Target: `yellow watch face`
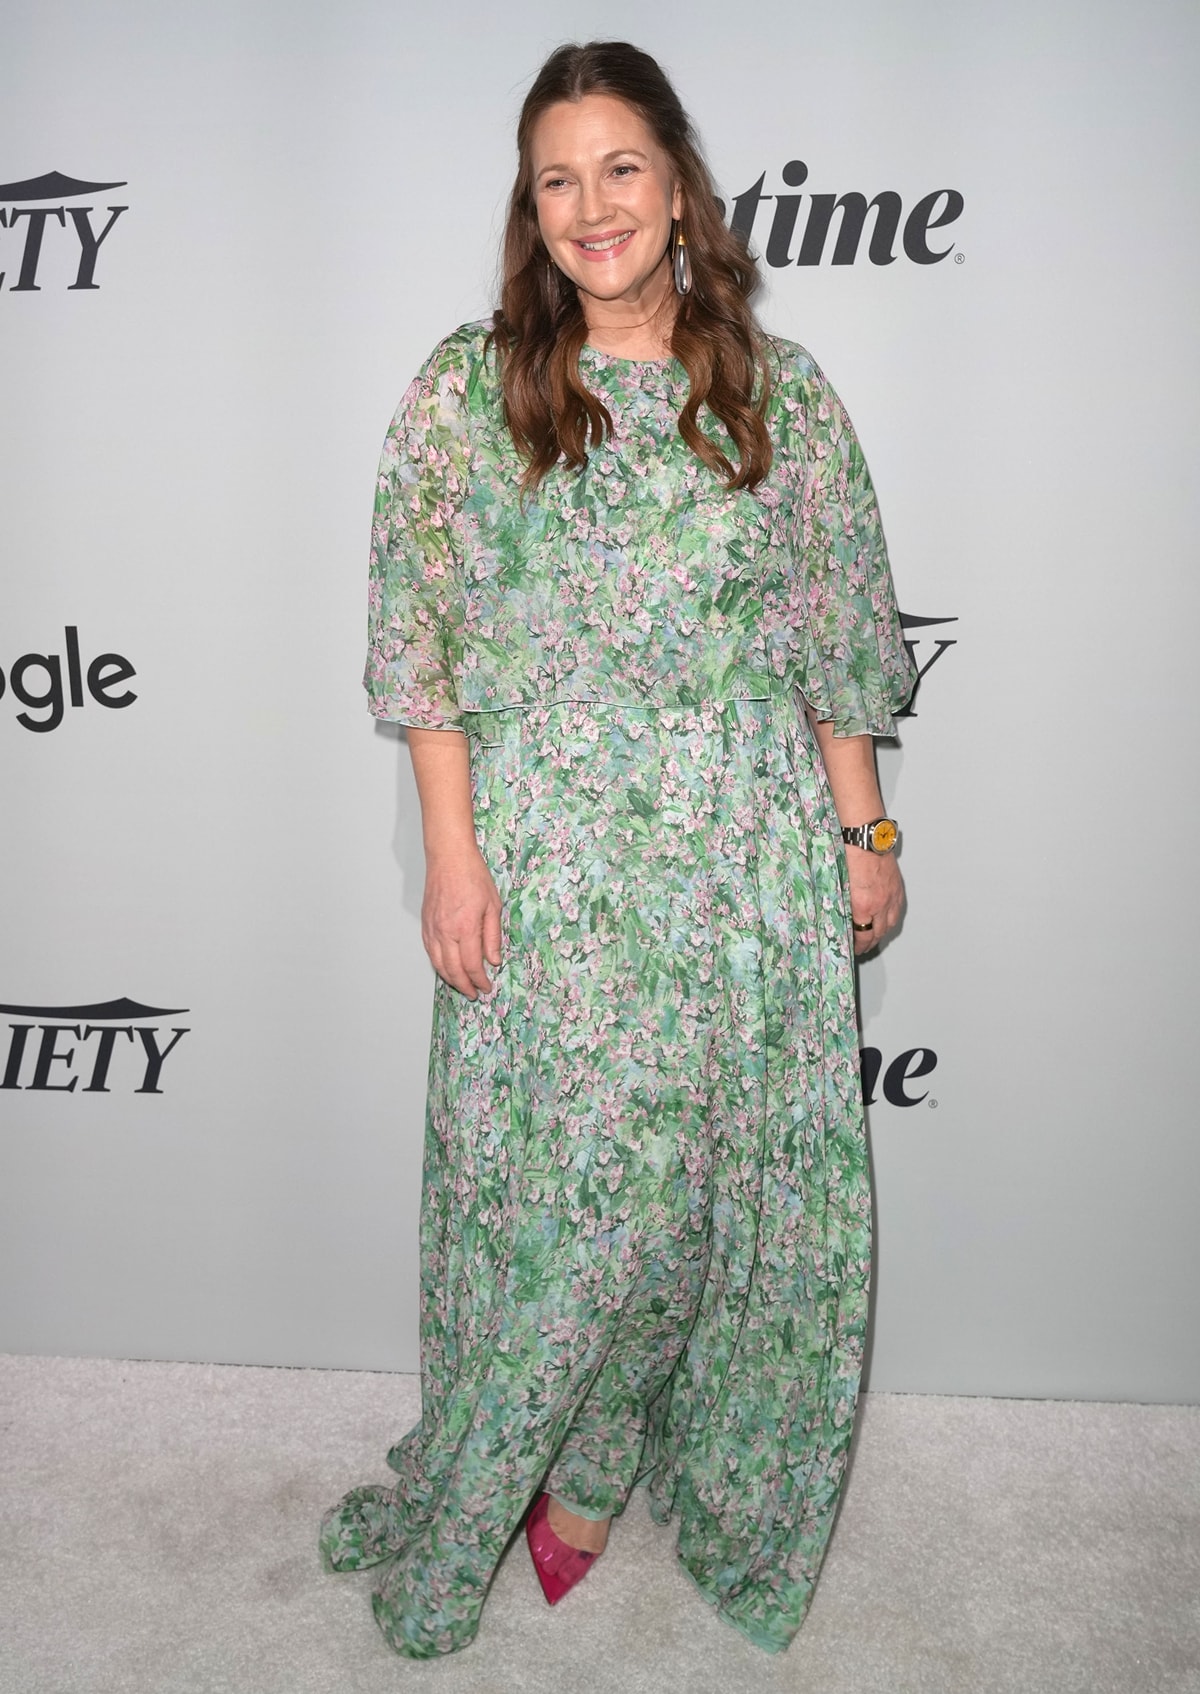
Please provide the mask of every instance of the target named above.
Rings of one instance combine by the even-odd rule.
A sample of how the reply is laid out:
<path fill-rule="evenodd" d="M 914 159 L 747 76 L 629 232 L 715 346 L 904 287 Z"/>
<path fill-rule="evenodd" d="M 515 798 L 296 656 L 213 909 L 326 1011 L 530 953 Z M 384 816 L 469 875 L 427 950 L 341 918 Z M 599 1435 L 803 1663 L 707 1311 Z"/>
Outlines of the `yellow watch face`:
<path fill-rule="evenodd" d="M 884 819 L 875 824 L 872 836 L 874 852 L 888 852 L 894 848 L 897 838 L 897 831 L 895 823 L 889 819 Z"/>

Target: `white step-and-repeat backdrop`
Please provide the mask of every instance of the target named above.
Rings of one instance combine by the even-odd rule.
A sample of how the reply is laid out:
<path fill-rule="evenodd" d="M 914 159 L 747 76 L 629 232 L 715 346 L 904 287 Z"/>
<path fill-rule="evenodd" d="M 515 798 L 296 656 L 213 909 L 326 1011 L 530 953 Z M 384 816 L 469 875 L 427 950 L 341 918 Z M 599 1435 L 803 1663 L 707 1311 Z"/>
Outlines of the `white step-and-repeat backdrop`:
<path fill-rule="evenodd" d="M 865 1062 L 878 1199 L 877 1304 L 869 1384 L 877 1389 L 1176 1400 L 1199 1398 L 1197 1078 L 1191 1032 L 1196 956 L 1197 308 L 1200 15 L 1192 1 L 1015 0 L 647 5 L 414 5 L 407 0 L 9 1 L 0 135 L 2 949 L 0 953 L 0 1349 L 413 1370 L 416 1365 L 416 1221 L 431 976 L 419 942 L 420 841 L 405 746 L 367 718 L 362 695 L 365 560 L 376 452 L 399 393 L 439 335 L 488 308 L 519 99 L 543 55 L 561 39 L 625 36 L 663 59 L 697 120 L 731 212 L 766 258 L 765 320 L 809 345 L 841 391 L 868 449 L 922 684 L 899 745 L 881 750 L 885 792 L 904 828 L 910 912 L 900 937 L 862 971 Z"/>

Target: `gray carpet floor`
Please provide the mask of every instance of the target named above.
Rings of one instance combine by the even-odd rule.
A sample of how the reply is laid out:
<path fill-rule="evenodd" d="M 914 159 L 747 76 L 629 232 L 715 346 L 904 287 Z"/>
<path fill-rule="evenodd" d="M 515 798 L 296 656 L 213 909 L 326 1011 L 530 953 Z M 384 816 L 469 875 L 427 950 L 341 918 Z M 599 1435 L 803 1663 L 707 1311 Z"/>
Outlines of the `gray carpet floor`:
<path fill-rule="evenodd" d="M 333 1577 L 320 1571 L 313 1540 L 320 1511 L 354 1483 L 387 1476 L 382 1453 L 418 1413 L 415 1379 L 369 1373 L 0 1357 L 0 1689 L 5 1694 L 375 1694 L 432 1689 L 449 1694 L 971 1694 L 1200 1694 L 1200 1408 L 866 1394 L 844 1503 L 809 1620 L 786 1655 L 766 1656 L 717 1619 L 673 1558 L 674 1530 L 652 1524 L 639 1491 L 588 1580 L 552 1611 L 544 1603 L 521 1541 L 502 1563 L 476 1643 L 459 1654 L 426 1663 L 399 1659 L 385 1647 L 369 1612 L 369 1575 Z"/>

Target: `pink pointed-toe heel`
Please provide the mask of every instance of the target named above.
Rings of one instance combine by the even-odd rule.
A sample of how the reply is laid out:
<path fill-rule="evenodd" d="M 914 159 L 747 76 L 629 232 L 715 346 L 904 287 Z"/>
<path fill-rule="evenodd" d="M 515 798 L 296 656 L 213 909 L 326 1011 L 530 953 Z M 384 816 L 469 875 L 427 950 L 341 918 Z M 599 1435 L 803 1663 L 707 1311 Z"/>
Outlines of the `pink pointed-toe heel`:
<path fill-rule="evenodd" d="M 549 1496 L 544 1492 L 537 1496 L 526 1521 L 526 1536 L 533 1564 L 547 1602 L 553 1606 L 585 1576 L 598 1557 L 595 1553 L 571 1547 L 555 1534 L 548 1521 Z"/>

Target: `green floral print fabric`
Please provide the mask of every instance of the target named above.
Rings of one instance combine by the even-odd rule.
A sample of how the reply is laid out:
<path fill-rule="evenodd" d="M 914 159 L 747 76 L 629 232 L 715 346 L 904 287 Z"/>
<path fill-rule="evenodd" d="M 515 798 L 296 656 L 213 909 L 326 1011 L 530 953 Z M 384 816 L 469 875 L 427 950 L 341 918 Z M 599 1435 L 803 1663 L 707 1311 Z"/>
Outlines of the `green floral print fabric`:
<path fill-rule="evenodd" d="M 403 400 L 383 450 L 374 534 L 368 691 L 378 716 L 467 735 L 478 840 L 503 900 L 503 956 L 493 996 L 472 1002 L 437 982 L 430 1061 L 421 1232 L 422 1420 L 388 1454 L 395 1482 L 356 1488 L 323 1519 L 321 1546 L 330 1569 L 375 1568 L 374 1614 L 392 1647 L 415 1658 L 450 1652 L 471 1642 L 500 1555 L 541 1487 L 586 1517 L 618 1516 L 640 1483 L 659 1522 L 677 1518 L 682 1566 L 722 1617 L 767 1651 L 784 1650 L 805 1617 L 831 1526 L 852 1429 L 866 1331 L 870 1209 L 843 847 L 803 698 L 843 734 L 887 733 L 912 684 L 867 467 L 838 399 L 802 349 L 777 341 L 771 477 L 753 494 L 728 492 L 677 435 L 688 379 L 677 362 L 630 362 L 584 349 L 580 372 L 612 416 L 613 432 L 580 473 L 556 470 L 523 506 L 484 324 L 443 341 Z"/>

